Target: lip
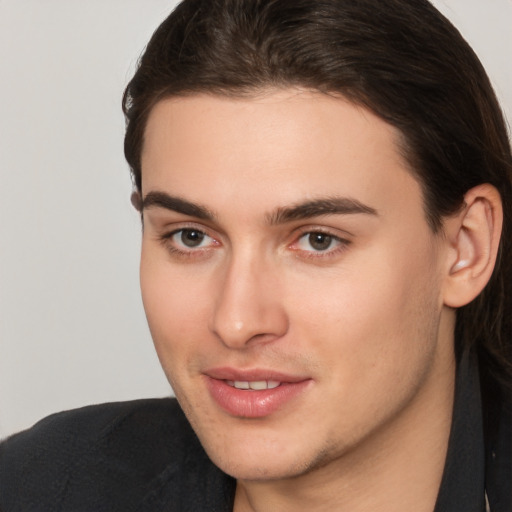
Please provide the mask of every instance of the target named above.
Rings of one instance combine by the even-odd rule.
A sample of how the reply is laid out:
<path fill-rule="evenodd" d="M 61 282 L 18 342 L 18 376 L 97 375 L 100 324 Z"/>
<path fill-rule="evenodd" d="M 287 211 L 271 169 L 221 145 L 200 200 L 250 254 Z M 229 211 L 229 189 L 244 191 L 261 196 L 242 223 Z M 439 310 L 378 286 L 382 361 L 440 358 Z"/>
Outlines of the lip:
<path fill-rule="evenodd" d="M 204 372 L 207 388 L 214 402 L 223 410 L 233 416 L 244 418 L 263 418 L 283 408 L 306 390 L 312 382 L 312 378 L 300 376 L 293 376 L 267 369 L 252 369 L 244 370 L 225 367 L 212 369 Z M 262 390 L 241 390 L 229 385 L 227 381 L 278 381 L 282 384 L 275 388 Z"/>

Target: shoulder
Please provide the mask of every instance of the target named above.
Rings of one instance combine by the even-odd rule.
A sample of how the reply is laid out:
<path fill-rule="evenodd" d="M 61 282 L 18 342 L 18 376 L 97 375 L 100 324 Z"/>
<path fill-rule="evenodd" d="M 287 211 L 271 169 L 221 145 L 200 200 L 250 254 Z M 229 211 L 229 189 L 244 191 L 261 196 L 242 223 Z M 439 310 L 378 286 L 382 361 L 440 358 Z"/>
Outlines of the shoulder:
<path fill-rule="evenodd" d="M 184 457 L 185 449 L 199 443 L 175 399 L 167 398 L 114 403 L 90 406 L 49 416 L 28 430 L 12 436 L 0 444 L 0 509 L 8 511 L 23 510 L 71 510 L 72 502 L 88 503 L 89 510 L 122 510 L 124 506 L 142 498 L 151 486 L 152 481 L 172 462 Z M 40 503 L 51 503 L 53 508 L 44 508 Z"/>

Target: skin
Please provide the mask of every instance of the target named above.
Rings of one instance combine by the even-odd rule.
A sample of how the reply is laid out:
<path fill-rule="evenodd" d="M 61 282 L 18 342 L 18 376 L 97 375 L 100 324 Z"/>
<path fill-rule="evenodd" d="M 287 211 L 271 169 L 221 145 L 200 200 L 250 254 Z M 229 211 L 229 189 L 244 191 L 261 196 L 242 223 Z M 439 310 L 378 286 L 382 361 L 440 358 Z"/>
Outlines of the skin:
<path fill-rule="evenodd" d="M 398 150 L 398 135 L 393 128 L 368 111 L 338 98 L 304 90 L 268 90 L 252 98 L 236 99 L 202 94 L 164 100 L 155 105 L 147 123 L 142 160 L 143 239 L 141 265 L 141 286 L 147 318 L 161 364 L 185 412 L 211 459 L 224 471 L 238 479 L 235 512 L 275 510 L 433 511 L 444 465 L 453 403 L 454 358 L 453 349 L 454 310 L 444 304 L 448 276 L 457 256 L 449 237 L 433 233 L 426 222 L 420 187 Z M 310 379 L 304 391 L 266 418 L 239 418 L 221 409 L 208 392 L 204 373 L 219 365 L 245 369 L 264 368 Z M 334 197 L 347 198 L 367 207 L 366 211 L 305 215 L 301 218 L 279 218 L 278 212 L 305 202 Z M 203 211 L 178 212 L 148 198 L 157 193 L 167 194 L 202 207 Z M 199 231 L 205 235 L 197 247 L 183 244 L 183 229 L 186 238 Z M 321 247 L 309 233 L 323 233 Z M 206 209 L 212 218 L 200 218 Z"/>

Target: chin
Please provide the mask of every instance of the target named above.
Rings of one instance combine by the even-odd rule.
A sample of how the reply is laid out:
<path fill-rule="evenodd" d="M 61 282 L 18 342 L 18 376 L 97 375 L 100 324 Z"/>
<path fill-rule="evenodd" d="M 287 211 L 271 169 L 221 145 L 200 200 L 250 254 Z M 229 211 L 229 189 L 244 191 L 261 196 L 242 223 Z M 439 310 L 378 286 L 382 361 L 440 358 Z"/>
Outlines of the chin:
<path fill-rule="evenodd" d="M 240 460 L 244 457 L 240 455 L 237 457 L 229 458 L 220 456 L 219 460 L 212 459 L 215 464 L 223 471 L 227 474 L 238 480 L 251 481 L 263 481 L 282 480 L 296 477 L 308 471 L 307 466 L 302 466 L 296 462 L 279 459 L 275 456 L 267 456 L 261 455 L 257 461 L 247 460 Z"/>
<path fill-rule="evenodd" d="M 265 432 L 255 433 L 256 439 L 239 438 L 232 433 L 222 442 L 209 436 L 206 440 L 201 434 L 200 439 L 211 460 L 223 471 L 237 480 L 255 481 L 264 480 L 278 480 L 296 477 L 309 471 L 315 466 L 318 458 L 307 453 L 304 441 L 294 443 L 288 439 L 286 435 L 279 436 L 273 435 L 265 436 Z"/>

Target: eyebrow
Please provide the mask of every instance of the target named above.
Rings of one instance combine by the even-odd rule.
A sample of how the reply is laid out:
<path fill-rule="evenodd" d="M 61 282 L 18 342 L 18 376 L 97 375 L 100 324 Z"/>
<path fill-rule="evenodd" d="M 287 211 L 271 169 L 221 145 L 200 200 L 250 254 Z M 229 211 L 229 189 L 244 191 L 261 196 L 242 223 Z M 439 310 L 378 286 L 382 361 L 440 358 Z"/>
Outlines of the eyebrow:
<path fill-rule="evenodd" d="M 335 196 L 333 197 L 321 198 L 300 203 L 287 207 L 279 207 L 273 212 L 266 215 L 267 222 L 271 225 L 277 225 L 292 221 L 306 219 L 324 215 L 359 214 L 378 215 L 377 210 L 355 199 Z M 142 210 L 153 208 L 162 208 L 200 219 L 213 221 L 217 216 L 208 208 L 176 196 L 172 196 L 164 192 L 156 191 L 151 191 L 144 198 L 142 202 Z"/>
<path fill-rule="evenodd" d="M 207 207 L 199 205 L 178 197 L 170 195 L 166 193 L 157 191 L 150 191 L 144 198 L 142 202 L 142 211 L 148 209 L 156 207 L 162 208 L 180 213 L 189 216 L 195 217 L 204 220 L 215 220 L 215 215 Z"/>
<path fill-rule="evenodd" d="M 323 215 L 356 214 L 361 214 L 378 215 L 377 210 L 354 199 L 343 197 L 338 197 L 334 197 L 322 198 L 301 203 L 288 207 L 281 207 L 268 216 L 268 221 L 271 225 L 275 225 L 296 220 L 302 220 Z"/>

